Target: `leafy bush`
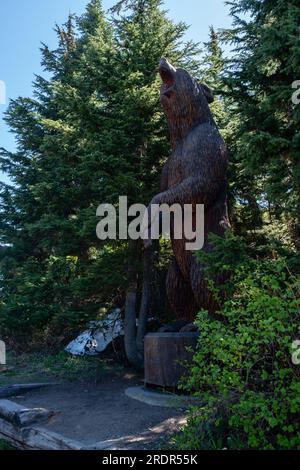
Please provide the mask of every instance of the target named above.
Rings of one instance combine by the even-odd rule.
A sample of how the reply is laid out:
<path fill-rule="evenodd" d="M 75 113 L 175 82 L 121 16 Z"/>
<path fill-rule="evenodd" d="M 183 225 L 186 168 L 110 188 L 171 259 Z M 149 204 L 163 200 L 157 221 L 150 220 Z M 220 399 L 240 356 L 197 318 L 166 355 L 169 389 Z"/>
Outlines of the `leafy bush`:
<path fill-rule="evenodd" d="M 300 449 L 300 366 L 292 364 L 292 342 L 300 338 L 300 325 L 299 321 L 300 309 L 300 278 L 291 273 L 285 258 L 273 255 L 273 259 L 252 257 L 249 249 L 244 247 L 242 240 L 230 235 L 227 239 L 218 241 L 214 254 L 201 254 L 202 261 L 206 263 L 206 276 L 211 279 L 217 263 L 207 264 L 213 260 L 218 260 L 217 273 L 221 268 L 227 272 L 231 267 L 231 276 L 223 287 L 227 296 L 221 312 L 222 319 L 212 319 L 205 310 L 199 313 L 197 321 L 200 332 L 199 342 L 190 373 L 182 387 L 203 399 L 203 406 L 191 409 L 187 426 L 181 435 L 176 438 L 176 447 L 183 449 L 234 449 Z M 227 250 L 229 244 L 234 249 L 235 259 L 229 259 L 233 252 Z"/>

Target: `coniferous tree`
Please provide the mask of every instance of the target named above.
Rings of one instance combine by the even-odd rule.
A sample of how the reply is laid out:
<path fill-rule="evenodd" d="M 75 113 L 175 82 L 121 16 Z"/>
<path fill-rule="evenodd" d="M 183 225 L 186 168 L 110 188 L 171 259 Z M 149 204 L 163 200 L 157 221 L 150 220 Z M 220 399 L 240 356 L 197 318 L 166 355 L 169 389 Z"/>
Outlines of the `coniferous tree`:
<path fill-rule="evenodd" d="M 96 238 L 96 207 L 103 202 L 118 205 L 119 195 L 128 195 L 128 203 L 139 202 L 148 203 L 158 186 L 160 167 L 167 155 L 169 147 L 165 122 L 159 102 L 159 81 L 157 68 L 160 57 L 166 54 L 175 62 L 195 69 L 197 62 L 193 59 L 198 47 L 191 43 L 182 46 L 180 42 L 186 29 L 184 24 L 177 25 L 167 19 L 160 7 L 161 2 L 154 0 L 134 5 L 109 22 L 105 17 L 100 0 L 91 0 L 83 16 L 76 20 L 71 14 L 66 24 L 56 28 L 59 42 L 56 50 L 52 51 L 44 44 L 42 50 L 42 63 L 50 78 L 36 77 L 33 99 L 20 98 L 11 103 L 6 119 L 17 139 L 18 149 L 14 154 L 1 150 L 1 165 L 8 173 L 15 186 L 3 186 L 1 196 L 1 288 L 2 294 L 0 320 L 3 331 L 15 329 L 15 338 L 25 336 L 25 341 L 35 335 L 43 339 L 42 332 L 46 332 L 46 339 L 57 336 L 63 330 L 66 338 L 74 328 L 82 327 L 89 318 L 97 318 L 100 307 L 123 304 L 126 291 L 135 285 L 135 303 L 131 312 L 131 323 L 135 329 L 136 316 L 140 310 L 141 326 L 130 360 L 140 364 L 146 316 L 149 311 L 149 268 L 152 259 L 137 243 L 131 251 L 124 241 L 101 241 Z M 134 268 L 133 276 L 126 266 L 127 256 L 129 266 Z"/>
<path fill-rule="evenodd" d="M 224 39 L 235 47 L 226 74 L 231 97 L 235 104 L 234 115 L 238 121 L 235 137 L 236 141 L 233 158 L 235 167 L 235 178 L 236 196 L 244 207 L 248 217 L 242 219 L 243 226 L 259 227 L 262 223 L 262 214 L 267 213 L 269 220 L 283 223 L 289 229 L 294 243 L 299 247 L 300 182 L 299 107 L 292 103 L 293 82 L 299 78 L 300 72 L 299 47 L 299 32 L 300 8 L 297 0 L 279 1 L 240 0 L 236 2 L 229 2 L 233 19 L 233 27 L 223 33 Z"/>
<path fill-rule="evenodd" d="M 48 328 L 49 322 L 61 328 L 83 324 L 90 315 L 95 316 L 98 305 L 104 302 L 103 294 L 107 296 L 107 304 L 114 297 L 112 285 L 122 285 L 122 264 L 118 256 L 119 275 L 115 275 L 115 284 L 111 278 L 101 287 L 101 279 L 107 275 L 107 263 L 103 266 L 104 272 L 101 277 L 102 261 L 108 257 L 105 249 L 100 257 L 95 251 L 95 212 L 98 203 L 100 182 L 106 170 L 98 163 L 102 156 L 101 149 L 96 152 L 99 129 L 105 120 L 104 99 L 101 89 L 107 77 L 95 76 L 95 72 L 111 54 L 113 37 L 110 28 L 106 22 L 99 2 L 92 2 L 82 20 L 88 29 L 79 41 L 75 33 L 74 19 L 71 15 L 64 27 L 56 27 L 59 43 L 57 50 L 51 51 L 44 45 L 42 51 L 42 65 L 51 75 L 49 81 L 37 76 L 34 86 L 34 99 L 19 99 L 11 103 L 6 119 L 17 138 L 18 151 L 15 155 L 2 151 L 2 162 L 16 186 L 3 190 L 2 233 L 2 242 L 6 247 L 2 254 L 2 326 L 19 327 L 21 332 L 27 327 L 26 335 L 30 336 L 30 330 Z M 87 80 L 86 66 L 89 59 L 91 68 L 94 72 L 94 79 Z M 93 44 L 97 44 L 97 53 L 92 64 L 89 55 Z M 110 265 L 113 270 L 116 251 L 110 255 Z M 111 284 L 110 295 L 104 287 Z"/>
<path fill-rule="evenodd" d="M 167 56 L 176 64 L 195 70 L 198 64 L 194 57 L 198 52 L 198 46 L 191 42 L 182 46 L 182 38 L 187 28 L 184 23 L 176 24 L 167 19 L 160 7 L 162 2 L 158 0 L 130 1 L 122 15 L 114 16 L 114 22 L 118 47 L 114 71 L 114 78 L 123 85 L 117 88 L 111 108 L 116 120 L 110 130 L 116 134 L 111 140 L 116 143 L 116 153 L 121 160 L 127 163 L 128 167 L 123 176 L 119 173 L 117 179 L 119 190 L 128 196 L 128 203 L 140 202 L 147 205 L 158 189 L 161 164 L 167 157 L 169 152 L 166 125 L 159 100 L 160 79 L 157 72 L 159 62 L 162 56 Z M 143 361 L 143 338 L 146 328 L 146 322 L 151 306 L 151 288 L 153 268 L 153 253 L 143 249 L 140 242 L 131 241 L 129 245 L 128 258 L 128 286 L 125 305 L 125 343 L 127 355 L 132 364 L 141 365 Z M 141 299 L 138 306 L 138 287 L 141 282 Z M 137 314 L 139 319 L 136 333 L 136 318 Z M 141 269 L 137 264 L 137 260 L 141 260 Z M 122 4 L 117 11 L 122 12 Z"/>
<path fill-rule="evenodd" d="M 229 125 L 228 118 L 228 109 L 227 111 L 228 104 L 226 101 L 226 89 L 223 79 L 222 81 L 226 60 L 221 45 L 219 34 L 215 30 L 212 25 L 209 30 L 209 40 L 204 43 L 204 48 L 200 66 L 201 80 L 212 90 L 214 97 L 214 101 L 211 106 L 212 111 L 218 127 L 226 140 L 228 139 L 229 128 L 227 129 Z"/>

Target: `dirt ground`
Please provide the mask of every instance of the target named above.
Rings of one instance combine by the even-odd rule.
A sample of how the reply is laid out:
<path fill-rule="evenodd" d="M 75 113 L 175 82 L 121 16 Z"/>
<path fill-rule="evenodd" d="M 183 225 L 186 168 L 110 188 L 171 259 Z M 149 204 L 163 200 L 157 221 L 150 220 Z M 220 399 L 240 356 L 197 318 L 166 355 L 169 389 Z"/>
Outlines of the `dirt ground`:
<path fill-rule="evenodd" d="M 45 425 L 48 429 L 85 444 L 90 445 L 103 441 L 118 440 L 115 444 L 117 448 L 148 449 L 158 449 L 165 445 L 170 437 L 184 422 L 184 410 L 180 409 L 168 408 L 148 405 L 126 396 L 125 391 L 127 387 L 142 385 L 143 377 L 129 369 L 113 366 L 100 368 L 77 372 L 79 376 L 65 379 L 63 371 L 56 375 L 42 370 L 29 374 L 23 373 L 21 377 L 12 375 L 0 381 L 0 383 L 19 383 L 47 381 L 58 382 L 56 385 L 27 393 L 21 396 L 8 398 L 27 407 L 43 407 L 58 413 L 51 422 Z M 4 378 L 3 374 L 0 374 L 0 379 Z"/>

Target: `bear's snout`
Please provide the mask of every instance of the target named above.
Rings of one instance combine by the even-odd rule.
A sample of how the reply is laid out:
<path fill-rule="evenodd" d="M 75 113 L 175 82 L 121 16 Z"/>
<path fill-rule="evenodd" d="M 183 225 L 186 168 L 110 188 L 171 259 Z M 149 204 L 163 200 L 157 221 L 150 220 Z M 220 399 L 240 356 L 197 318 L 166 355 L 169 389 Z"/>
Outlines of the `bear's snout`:
<path fill-rule="evenodd" d="M 170 64 L 166 58 L 162 58 L 159 65 L 159 72 L 164 85 L 169 88 L 173 85 L 175 79 L 176 69 L 172 64 Z"/>

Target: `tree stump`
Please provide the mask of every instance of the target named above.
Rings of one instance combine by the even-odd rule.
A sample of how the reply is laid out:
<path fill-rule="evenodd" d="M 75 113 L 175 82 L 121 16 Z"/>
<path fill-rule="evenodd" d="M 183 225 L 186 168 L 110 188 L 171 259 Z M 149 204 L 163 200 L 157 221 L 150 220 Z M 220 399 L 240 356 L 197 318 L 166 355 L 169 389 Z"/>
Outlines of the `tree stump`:
<path fill-rule="evenodd" d="M 198 338 L 198 333 L 188 332 L 181 332 L 179 333 L 151 333 L 146 335 L 144 348 L 145 364 L 145 384 L 174 389 L 178 388 L 180 380 L 187 370 L 184 362 L 191 363 L 194 352 L 187 351 L 187 347 L 195 351 Z"/>

